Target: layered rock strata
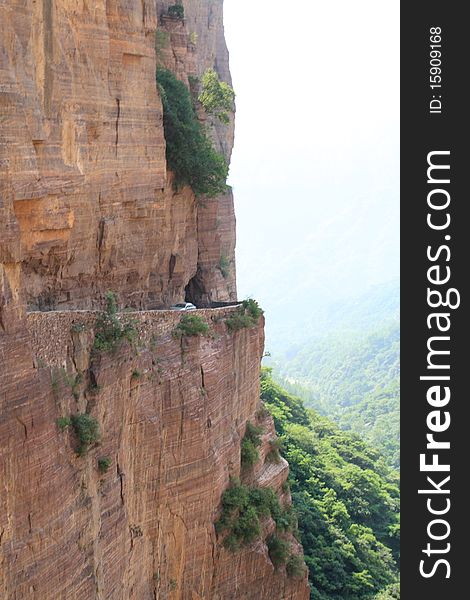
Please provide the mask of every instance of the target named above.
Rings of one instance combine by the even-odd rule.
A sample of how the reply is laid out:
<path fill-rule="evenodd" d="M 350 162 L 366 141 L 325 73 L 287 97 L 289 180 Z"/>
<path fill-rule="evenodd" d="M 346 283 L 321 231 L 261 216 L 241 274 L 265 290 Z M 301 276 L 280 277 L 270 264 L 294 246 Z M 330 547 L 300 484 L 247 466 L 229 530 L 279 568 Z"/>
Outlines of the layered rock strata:
<path fill-rule="evenodd" d="M 35 2 L 30 9 L 13 0 L 0 6 L 1 37 L 0 68 L 1 139 L 0 144 L 1 203 L 2 219 L 8 225 L 7 240 L 13 236 L 17 247 L 7 260 L 21 268 L 24 299 L 31 309 L 88 308 L 99 305 L 107 288 L 117 291 L 124 306 L 139 308 L 159 308 L 184 299 L 189 281 L 196 276 L 206 300 L 235 300 L 235 269 L 226 277 L 213 277 L 214 270 L 219 270 L 223 250 L 234 263 L 235 229 L 233 218 L 234 213 L 230 194 L 222 201 L 231 205 L 231 211 L 222 211 L 216 222 L 225 235 L 225 249 L 205 236 L 207 214 L 214 226 L 213 211 L 199 210 L 199 204 L 189 187 L 176 193 L 166 169 L 161 102 L 155 86 L 157 13 L 165 13 L 165 5 L 146 0 L 140 3 L 118 2 Z M 186 2 L 187 14 L 207 14 L 207 22 L 195 17 L 175 24 L 178 32 L 168 37 L 170 55 L 185 55 L 174 67 L 181 79 L 214 65 L 216 49 L 221 48 L 226 78 L 228 63 L 223 37 L 222 2 L 203 1 L 197 8 Z M 233 120 L 229 126 L 213 125 L 214 140 L 229 160 L 233 139 Z M 207 282 L 205 278 L 207 257 L 201 256 L 208 248 L 213 257 Z M 193 20 L 197 22 L 198 42 L 189 29 Z M 164 32 L 164 17 L 157 30 Z"/>
<path fill-rule="evenodd" d="M 165 311 L 147 311 L 187 298 L 203 304 L 235 300 L 235 223 L 232 194 L 201 202 L 188 187 L 175 192 L 166 166 L 161 104 L 155 85 L 155 31 L 169 32 L 170 46 L 160 60 L 185 80 L 215 66 L 222 80 L 230 81 L 223 31 L 221 0 L 185 1 L 186 20 L 177 23 L 165 17 L 169 3 L 154 2 L 42 0 L 28 4 L 12 0 L 0 4 L 0 596 L 6 600 L 151 600 L 168 598 L 190 600 L 265 599 L 305 600 L 309 594 L 305 578 L 293 579 L 271 564 L 264 541 L 274 523 L 265 522 L 261 539 L 234 555 L 222 548 L 214 530 L 223 491 L 240 470 L 240 442 L 247 420 L 255 421 L 259 399 L 259 363 L 263 350 L 263 324 L 231 334 L 224 321 L 232 309 L 200 311 L 212 331 L 210 336 L 176 338 L 171 334 L 182 315 Z M 101 306 L 106 289 L 115 290 L 121 306 L 141 310 L 132 316 L 138 333 L 136 346 L 124 342 L 115 352 L 92 353 L 96 312 L 85 310 Z M 76 454 L 78 442 L 70 426 L 61 430 L 56 419 L 85 412 L 98 421 L 102 436 L 82 457 Z M 262 460 L 252 474 L 254 484 L 276 488 L 283 503 L 290 501 L 281 488 L 287 474 L 287 464 L 270 465 Z M 229 159 L 233 140 L 233 119 L 228 127 L 206 119 L 217 148 Z M 266 421 L 261 454 L 263 460 L 273 433 L 272 422 Z M 293 551 L 301 550 L 291 539 Z"/>
<path fill-rule="evenodd" d="M 125 343 L 114 352 L 92 352 L 96 314 L 91 312 L 35 313 L 28 315 L 29 335 L 24 339 L 33 352 L 17 352 L 16 380 L 8 387 L 12 403 L 1 422 L 0 439 L 8 441 L 8 454 L 3 456 L 0 503 L 2 575 L 0 586 L 2 597 L 10 599 L 136 599 L 173 598 L 218 600 L 256 598 L 303 599 L 309 597 L 306 580 L 287 577 L 284 569 L 273 568 L 264 540 L 274 526 L 265 522 L 264 537 L 234 555 L 222 547 L 214 529 L 222 494 L 232 477 L 240 477 L 240 444 L 247 420 L 255 422 L 259 403 L 258 362 L 263 351 L 263 325 L 230 334 L 224 320 L 231 309 L 214 309 L 200 312 L 210 327 L 210 336 L 175 338 L 172 333 L 181 316 L 173 312 L 143 312 L 125 316 L 134 320 L 138 336 L 134 345 Z M 273 433 L 272 420 L 265 418 L 261 461 L 252 475 L 252 484 L 273 487 L 281 497 L 288 470 L 285 460 L 278 464 L 264 462 Z M 60 430 L 57 419 L 86 411 L 98 420 L 101 432 L 100 442 L 92 445 L 85 456 L 76 456 L 77 440 L 70 428 Z M 109 459 L 109 471 L 99 471 L 99 458 Z M 292 537 L 294 552 L 302 551 Z"/>

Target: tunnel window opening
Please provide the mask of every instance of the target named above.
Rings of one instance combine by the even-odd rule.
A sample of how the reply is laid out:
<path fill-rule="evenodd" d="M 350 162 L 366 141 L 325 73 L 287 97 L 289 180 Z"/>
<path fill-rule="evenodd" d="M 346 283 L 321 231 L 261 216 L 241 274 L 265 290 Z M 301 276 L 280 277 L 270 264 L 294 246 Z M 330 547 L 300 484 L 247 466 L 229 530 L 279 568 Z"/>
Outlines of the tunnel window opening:
<path fill-rule="evenodd" d="M 209 304 L 206 293 L 201 280 L 199 269 L 198 271 L 190 280 L 185 288 L 185 301 L 190 302 L 199 308 L 203 308 L 209 306 Z"/>

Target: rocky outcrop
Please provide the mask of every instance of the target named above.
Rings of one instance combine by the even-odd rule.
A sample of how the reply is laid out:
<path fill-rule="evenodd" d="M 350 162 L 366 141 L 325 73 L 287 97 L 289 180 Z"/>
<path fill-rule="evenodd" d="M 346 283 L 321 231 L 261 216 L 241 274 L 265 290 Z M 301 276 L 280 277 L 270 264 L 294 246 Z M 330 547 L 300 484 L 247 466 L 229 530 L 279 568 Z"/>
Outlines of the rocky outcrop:
<path fill-rule="evenodd" d="M 222 0 L 185 1 L 186 20 L 176 22 L 165 17 L 169 3 L 154 2 L 42 0 L 28 5 L 12 0 L 0 6 L 0 598 L 7 600 L 151 600 L 168 598 L 189 600 L 266 599 L 304 600 L 309 596 L 306 578 L 288 578 L 284 568 L 274 569 L 264 541 L 273 523 L 263 523 L 263 537 L 234 555 L 223 548 L 215 532 L 221 497 L 230 480 L 240 472 L 240 441 L 247 421 L 257 419 L 259 396 L 259 364 L 263 349 L 263 326 L 229 332 L 224 320 L 232 308 L 199 311 L 210 327 L 210 336 L 178 337 L 171 335 L 181 314 L 157 310 L 185 297 L 203 304 L 236 300 L 234 211 L 232 193 L 216 199 L 197 199 L 189 188 L 173 190 L 172 175 L 166 169 L 161 103 L 155 85 L 155 29 L 168 33 L 169 46 L 159 58 L 186 82 L 214 66 L 223 80 L 230 81 L 222 20 Z M 121 307 L 140 309 L 131 315 L 137 335 L 135 344 L 123 343 L 113 352 L 92 350 L 96 312 L 106 290 L 115 290 Z M 284 504 L 291 500 L 282 485 L 287 476 L 287 463 L 268 464 L 264 459 L 274 429 L 267 419 L 260 462 L 251 474 L 253 484 L 275 488 Z M 100 424 L 101 436 L 82 457 L 76 454 L 77 440 L 70 426 L 60 429 L 56 419 L 87 412 Z M 218 148 L 229 158 L 233 141 L 233 118 L 227 127 L 202 115 Z M 302 551 L 291 539 L 293 552 Z"/>
<path fill-rule="evenodd" d="M 3 454 L 0 503 L 2 576 L 0 587 L 2 599 L 134 599 L 173 598 L 218 600 L 256 598 L 307 599 L 307 581 L 287 577 L 284 571 L 273 568 L 263 538 L 234 555 L 219 544 L 214 527 L 223 491 L 227 488 L 230 476 L 240 476 L 240 443 L 247 420 L 255 421 L 259 402 L 258 365 L 263 349 L 263 330 L 261 326 L 230 333 L 223 321 L 230 309 L 200 311 L 210 327 L 210 336 L 176 338 L 171 334 L 181 315 L 165 312 L 129 314 L 139 335 L 134 346 L 125 343 L 114 353 L 92 353 L 94 314 L 89 312 L 31 313 L 28 317 L 29 340 L 16 355 L 15 382 L 6 387 L 11 400 L 0 426 L 0 439 L 8 441 L 8 455 Z M 87 411 L 100 423 L 101 439 L 82 457 L 76 455 L 77 440 L 70 429 L 60 430 L 56 419 Z M 285 461 L 276 466 L 263 462 L 273 432 L 272 421 L 266 420 L 260 467 L 252 474 L 260 486 L 272 486 L 280 493 L 288 471 Z M 106 457 L 110 462 L 109 471 L 100 473 L 98 459 Z M 33 352 L 23 351 L 27 344 Z"/>
<path fill-rule="evenodd" d="M 159 24 L 156 36 L 156 48 L 157 64 L 170 70 L 197 94 L 198 82 L 207 69 L 214 68 L 218 74 L 220 79 L 231 84 L 227 47 L 225 42 L 223 24 L 223 0 L 184 2 L 185 19 L 168 17 L 168 7 L 175 3 L 171 0 L 166 0 L 157 4 Z M 215 301 L 230 301 L 236 299 L 235 254 L 235 218 L 232 192 L 228 190 L 227 195 L 213 199 L 206 198 L 196 201 L 198 250 L 197 269 L 190 281 L 186 291 L 187 298 L 199 305 L 206 306 Z M 199 116 L 204 125 L 210 132 L 216 148 L 230 161 L 234 138 L 234 115 L 229 115 L 229 124 L 221 123 L 218 119 L 200 111 Z"/>
<path fill-rule="evenodd" d="M 123 305 L 138 308 L 158 308 L 184 299 L 186 286 L 196 274 L 206 299 L 235 300 L 235 276 L 204 279 L 207 268 L 207 248 L 215 258 L 208 272 L 218 267 L 221 257 L 207 236 L 206 213 L 214 226 L 213 212 L 202 209 L 189 188 L 176 193 L 166 169 L 161 104 L 155 85 L 155 35 L 158 13 L 164 14 L 166 5 L 147 0 L 140 3 L 112 2 L 77 3 L 73 2 L 37 2 L 28 10 L 14 0 L 0 6 L 2 26 L 0 76 L 1 131 L 0 162 L 3 219 L 16 246 L 8 261 L 21 266 L 24 298 L 30 309 L 87 308 L 99 305 L 105 290 L 116 289 Z M 169 37 L 169 54 L 185 55 L 171 64 L 183 79 L 214 64 L 217 47 L 223 47 L 222 3 L 203 1 L 197 9 L 187 2 L 188 15 L 201 10 L 201 15 L 172 25 L 178 30 Z M 233 140 L 233 123 L 229 126 L 213 125 L 214 139 L 229 159 Z M 234 222 L 227 256 L 234 263 Z M 190 36 L 194 20 L 194 28 L 205 34 Z M 227 231 L 227 223 L 220 219 L 221 229 Z M 227 71 L 227 57 L 220 61 Z M 232 203 L 230 195 L 223 201 Z"/>
<path fill-rule="evenodd" d="M 112 283 L 127 298 L 137 288 L 146 290 L 153 267 L 152 262 L 157 245 L 142 254 L 147 240 L 155 237 L 157 191 L 164 188 L 166 179 L 161 104 L 155 89 L 153 40 L 156 23 L 155 3 L 150 1 L 140 3 L 108 2 L 83 3 L 78 7 L 75 2 L 36 2 L 29 8 L 13 0 L 1 6 L 2 38 L 1 98 L 3 142 L 0 159 L 5 207 L 19 231 L 24 291 L 28 304 L 49 307 L 87 305 Z"/>

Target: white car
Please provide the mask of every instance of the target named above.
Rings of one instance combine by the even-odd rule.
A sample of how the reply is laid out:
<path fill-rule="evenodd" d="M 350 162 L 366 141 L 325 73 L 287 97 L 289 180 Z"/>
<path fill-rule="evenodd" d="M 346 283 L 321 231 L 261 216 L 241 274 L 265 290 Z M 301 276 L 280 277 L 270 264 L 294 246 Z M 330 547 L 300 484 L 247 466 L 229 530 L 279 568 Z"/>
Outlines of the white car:
<path fill-rule="evenodd" d="M 179 311 L 197 310 L 195 309 L 197 308 L 194 304 L 186 302 L 185 302 L 183 303 L 179 303 L 175 304 L 170 307 L 170 310 Z"/>

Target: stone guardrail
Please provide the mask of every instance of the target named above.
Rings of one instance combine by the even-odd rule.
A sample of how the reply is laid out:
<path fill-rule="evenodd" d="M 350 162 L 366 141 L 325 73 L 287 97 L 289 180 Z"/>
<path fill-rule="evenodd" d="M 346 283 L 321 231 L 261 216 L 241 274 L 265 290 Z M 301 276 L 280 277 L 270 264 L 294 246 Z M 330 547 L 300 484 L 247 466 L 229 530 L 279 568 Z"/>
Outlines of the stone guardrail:
<path fill-rule="evenodd" d="M 64 366 L 73 346 L 73 331 L 88 331 L 92 334 L 96 319 L 100 312 L 96 310 L 72 310 L 66 311 L 28 312 L 27 317 L 27 324 L 34 356 L 49 366 Z M 148 345 L 155 338 L 159 336 L 170 335 L 184 314 L 196 314 L 201 317 L 209 324 L 220 320 L 237 310 L 239 304 L 219 308 L 198 309 L 194 311 L 153 310 L 145 311 L 124 311 L 118 313 L 118 318 L 123 320 L 128 319 L 132 320 L 138 332 L 139 345 Z"/>

